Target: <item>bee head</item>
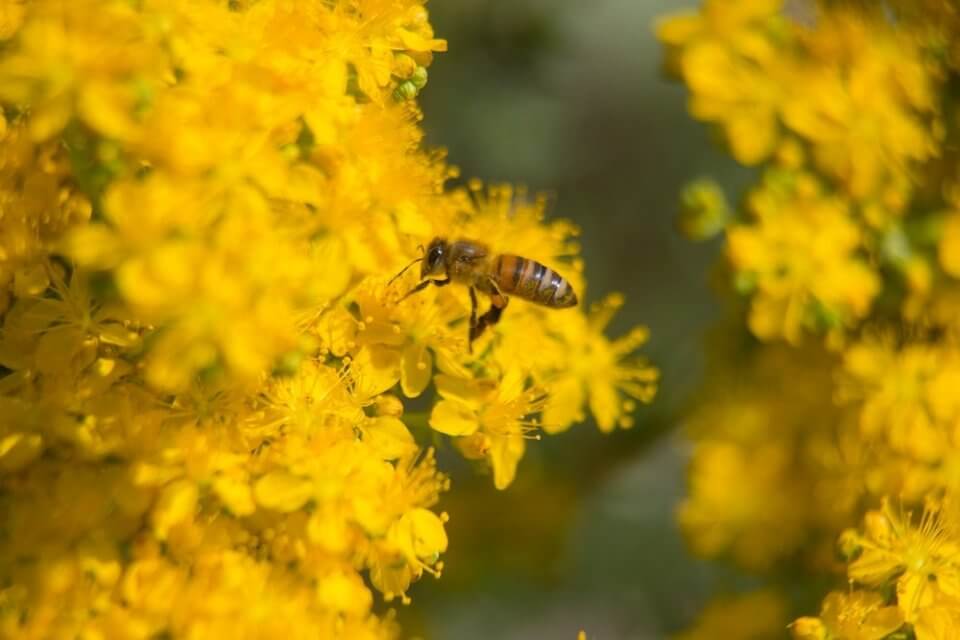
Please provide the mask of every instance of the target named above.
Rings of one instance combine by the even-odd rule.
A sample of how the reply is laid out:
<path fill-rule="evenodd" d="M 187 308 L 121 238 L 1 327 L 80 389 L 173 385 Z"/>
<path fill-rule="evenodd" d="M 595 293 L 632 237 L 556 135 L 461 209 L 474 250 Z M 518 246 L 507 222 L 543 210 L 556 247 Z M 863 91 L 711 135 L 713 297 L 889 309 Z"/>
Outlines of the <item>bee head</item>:
<path fill-rule="evenodd" d="M 449 247 L 447 241 L 439 237 L 432 240 L 426 249 L 421 268 L 421 279 L 433 279 L 440 277 L 446 276 L 446 257 Z"/>

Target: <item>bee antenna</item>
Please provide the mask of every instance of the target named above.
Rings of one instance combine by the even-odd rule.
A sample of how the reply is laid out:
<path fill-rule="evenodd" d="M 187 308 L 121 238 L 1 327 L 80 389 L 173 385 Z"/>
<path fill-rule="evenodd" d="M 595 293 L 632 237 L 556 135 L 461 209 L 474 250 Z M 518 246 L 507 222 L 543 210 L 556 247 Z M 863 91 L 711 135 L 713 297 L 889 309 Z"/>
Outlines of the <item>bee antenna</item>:
<path fill-rule="evenodd" d="M 420 262 L 424 259 L 421 257 L 416 259 L 415 259 L 401 270 L 401 271 L 388 281 L 387 285 L 388 287 L 395 281 L 404 273 L 411 267 L 418 262 Z"/>

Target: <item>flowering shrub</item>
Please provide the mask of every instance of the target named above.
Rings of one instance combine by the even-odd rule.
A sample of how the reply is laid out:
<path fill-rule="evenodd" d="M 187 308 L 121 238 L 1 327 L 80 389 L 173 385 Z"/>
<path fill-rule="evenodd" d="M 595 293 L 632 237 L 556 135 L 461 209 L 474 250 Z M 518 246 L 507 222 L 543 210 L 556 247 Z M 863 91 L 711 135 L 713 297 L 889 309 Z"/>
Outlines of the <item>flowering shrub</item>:
<path fill-rule="evenodd" d="M 439 575 L 448 541 L 437 500 L 450 484 L 436 466 L 430 429 L 445 435 L 467 457 L 486 461 L 497 489 L 510 486 L 529 438 L 564 430 L 592 413 L 602 431 L 630 426 L 633 402 L 651 399 L 657 373 L 632 354 L 647 338 L 642 328 L 611 342 L 602 332 L 621 299 L 609 297 L 591 311 L 542 309 L 519 301 L 468 350 L 469 297 L 463 287 L 432 288 L 403 300 L 416 281 L 413 270 L 389 282 L 433 236 L 482 239 L 494 251 L 518 254 L 555 266 L 583 297 L 585 286 L 572 223 L 544 220 L 544 201 L 506 186 L 445 188 L 455 173 L 439 151 L 424 150 L 415 98 L 427 83 L 427 66 L 447 42 L 435 38 L 421 0 L 0 0 L 0 408 L 0 636 L 9 637 L 157 638 L 162 637 L 395 638 L 397 626 L 378 601 L 401 597 L 424 572 Z M 439 392 L 426 415 L 405 413 L 405 404 L 432 388 Z"/>
<path fill-rule="evenodd" d="M 685 192 L 682 228 L 696 238 L 722 232 L 725 253 L 719 282 L 730 303 L 728 317 L 713 346 L 709 379 L 688 424 L 693 446 L 688 495 L 678 513 L 691 547 L 703 557 L 726 558 L 787 588 L 739 600 L 736 611 L 769 624 L 739 636 L 733 615 L 705 615 L 688 637 L 780 637 L 789 619 L 785 599 L 807 577 L 830 575 L 839 588 L 824 598 L 819 617 L 802 617 L 791 626 L 794 637 L 806 640 L 946 639 L 960 637 L 960 510 L 960 360 L 958 356 L 960 249 L 960 177 L 957 161 L 960 12 L 954 2 L 803 2 L 706 0 L 698 11 L 666 19 L 657 26 L 669 70 L 688 86 L 690 114 L 716 128 L 736 161 L 757 168 L 756 180 L 739 207 L 729 207 L 718 185 L 701 179 Z"/>

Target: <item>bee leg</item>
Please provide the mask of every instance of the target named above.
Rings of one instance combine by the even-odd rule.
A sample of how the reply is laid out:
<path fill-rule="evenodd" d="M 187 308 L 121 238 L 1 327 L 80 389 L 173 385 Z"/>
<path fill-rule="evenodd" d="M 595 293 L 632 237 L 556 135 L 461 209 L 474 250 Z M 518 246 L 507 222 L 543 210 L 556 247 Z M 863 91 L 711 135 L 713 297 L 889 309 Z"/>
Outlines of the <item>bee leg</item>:
<path fill-rule="evenodd" d="M 486 313 L 479 317 L 475 326 L 471 327 L 470 334 L 470 344 L 482 334 L 486 327 L 495 325 L 500 320 L 501 316 L 509 301 L 507 297 L 495 291 L 491 296 L 491 307 Z"/>
<path fill-rule="evenodd" d="M 405 300 L 406 298 L 419 292 L 433 284 L 439 287 L 450 284 L 451 280 L 452 279 L 448 278 L 444 280 L 425 280 L 421 282 L 416 286 L 405 294 L 398 302 Z"/>
<path fill-rule="evenodd" d="M 472 343 L 474 338 L 473 334 L 478 323 L 477 312 L 477 306 L 478 306 L 475 288 L 471 286 L 469 290 L 471 302 L 471 310 L 469 326 L 470 330 L 470 340 L 468 344 L 468 351 L 472 354 Z"/>

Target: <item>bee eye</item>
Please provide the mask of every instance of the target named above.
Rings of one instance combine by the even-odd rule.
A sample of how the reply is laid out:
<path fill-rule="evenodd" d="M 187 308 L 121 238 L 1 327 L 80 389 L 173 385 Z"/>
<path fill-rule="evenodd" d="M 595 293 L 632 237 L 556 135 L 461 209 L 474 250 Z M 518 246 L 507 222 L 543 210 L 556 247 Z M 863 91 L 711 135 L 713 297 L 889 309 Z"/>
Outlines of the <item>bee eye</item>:
<path fill-rule="evenodd" d="M 428 259 L 432 264 L 440 260 L 442 256 L 442 251 L 439 247 L 435 247 L 430 251 Z"/>

